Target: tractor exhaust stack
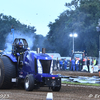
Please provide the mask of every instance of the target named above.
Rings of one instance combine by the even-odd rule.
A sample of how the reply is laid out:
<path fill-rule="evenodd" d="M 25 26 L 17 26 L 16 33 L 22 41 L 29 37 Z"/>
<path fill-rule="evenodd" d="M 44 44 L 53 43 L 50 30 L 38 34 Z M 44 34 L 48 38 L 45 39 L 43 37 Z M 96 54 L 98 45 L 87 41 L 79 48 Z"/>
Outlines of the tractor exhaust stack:
<path fill-rule="evenodd" d="M 46 48 L 42 48 L 42 52 L 44 55 L 46 50 L 44 49 Z"/>
<path fill-rule="evenodd" d="M 39 55 L 40 51 L 40 48 L 37 48 L 37 52 Z"/>

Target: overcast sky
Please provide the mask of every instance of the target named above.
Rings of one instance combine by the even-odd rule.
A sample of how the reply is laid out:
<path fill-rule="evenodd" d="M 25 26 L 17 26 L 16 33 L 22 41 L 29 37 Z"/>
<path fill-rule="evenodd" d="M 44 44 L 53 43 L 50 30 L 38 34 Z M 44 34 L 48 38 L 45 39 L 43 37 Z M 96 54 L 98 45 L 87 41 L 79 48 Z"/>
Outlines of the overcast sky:
<path fill-rule="evenodd" d="M 54 22 L 56 18 L 57 19 L 60 14 L 61 13 L 67 9 L 65 6 L 65 3 L 71 2 L 73 0 L 0 0 L 0 13 L 4 13 L 3 14 L 8 16 L 10 15 L 18 20 L 23 24 L 32 25 L 30 26 L 35 26 L 36 30 L 36 34 L 41 34 L 45 36 L 46 36 L 49 30 L 50 29 L 46 26 L 50 23 L 48 22 Z"/>

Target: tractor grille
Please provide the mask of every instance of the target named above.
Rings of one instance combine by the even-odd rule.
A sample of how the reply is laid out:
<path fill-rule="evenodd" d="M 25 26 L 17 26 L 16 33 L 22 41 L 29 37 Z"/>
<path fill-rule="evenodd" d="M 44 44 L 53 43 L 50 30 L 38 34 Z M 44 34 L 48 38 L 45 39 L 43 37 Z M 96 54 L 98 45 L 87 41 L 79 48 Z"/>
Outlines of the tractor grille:
<path fill-rule="evenodd" d="M 50 73 L 51 60 L 40 60 L 43 70 L 43 73 Z"/>

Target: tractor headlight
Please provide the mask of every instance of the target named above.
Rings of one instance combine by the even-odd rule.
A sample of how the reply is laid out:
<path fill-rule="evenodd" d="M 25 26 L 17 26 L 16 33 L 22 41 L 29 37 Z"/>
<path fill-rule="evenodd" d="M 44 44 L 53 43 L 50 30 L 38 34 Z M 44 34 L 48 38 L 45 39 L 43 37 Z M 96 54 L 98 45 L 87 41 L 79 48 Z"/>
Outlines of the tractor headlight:
<path fill-rule="evenodd" d="M 53 61 L 52 59 L 50 70 L 50 74 L 52 74 L 53 70 Z"/>
<path fill-rule="evenodd" d="M 42 66 L 39 60 L 39 58 L 37 61 L 38 73 L 41 74 L 43 73 L 42 68 Z"/>

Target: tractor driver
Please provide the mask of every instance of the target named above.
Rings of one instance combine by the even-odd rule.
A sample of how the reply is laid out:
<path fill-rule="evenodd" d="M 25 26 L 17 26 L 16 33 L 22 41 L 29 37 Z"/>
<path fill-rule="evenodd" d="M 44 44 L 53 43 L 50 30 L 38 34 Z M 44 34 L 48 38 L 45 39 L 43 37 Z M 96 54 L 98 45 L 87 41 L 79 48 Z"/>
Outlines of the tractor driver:
<path fill-rule="evenodd" d="M 21 42 L 19 42 L 16 49 L 17 49 L 16 52 L 20 54 L 20 62 L 23 62 L 23 54 L 25 50 L 23 47 L 23 43 Z"/>
<path fill-rule="evenodd" d="M 16 49 L 17 49 L 17 53 L 21 53 L 27 51 L 25 50 L 28 50 L 23 47 L 23 43 L 21 42 L 19 42 Z"/>
<path fill-rule="evenodd" d="M 21 41 L 20 43 L 19 41 L 18 46 L 17 48 L 19 53 L 23 51 L 24 49 L 23 50 L 23 45 Z"/>

